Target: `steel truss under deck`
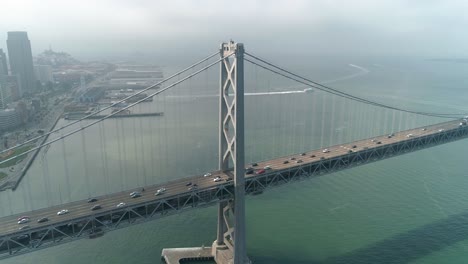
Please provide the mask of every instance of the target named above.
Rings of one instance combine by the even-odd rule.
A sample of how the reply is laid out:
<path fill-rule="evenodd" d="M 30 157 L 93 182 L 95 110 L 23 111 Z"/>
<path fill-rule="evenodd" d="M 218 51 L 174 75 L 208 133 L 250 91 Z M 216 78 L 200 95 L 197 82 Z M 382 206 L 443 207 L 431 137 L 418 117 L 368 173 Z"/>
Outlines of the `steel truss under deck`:
<path fill-rule="evenodd" d="M 0 236 L 0 259 L 6 258 L 84 238 L 95 238 L 103 235 L 107 232 L 157 219 L 196 208 L 209 206 L 217 204 L 229 205 L 234 197 L 234 184 L 232 180 L 213 187 L 200 189 L 162 198 L 156 197 L 154 201 L 145 202 L 94 214 L 84 217 L 52 224 L 44 223 L 43 226 Z M 468 127 L 464 126 L 428 135 L 411 138 L 395 143 L 377 146 L 349 153 L 338 157 L 307 163 L 302 163 L 285 170 L 273 170 L 266 173 L 245 178 L 245 193 L 253 195 L 258 194 L 269 188 L 295 181 L 302 180 L 354 167 L 435 146 L 468 137 Z M 223 219 L 227 219 L 231 211 L 232 206 L 226 206 L 223 211 Z"/>

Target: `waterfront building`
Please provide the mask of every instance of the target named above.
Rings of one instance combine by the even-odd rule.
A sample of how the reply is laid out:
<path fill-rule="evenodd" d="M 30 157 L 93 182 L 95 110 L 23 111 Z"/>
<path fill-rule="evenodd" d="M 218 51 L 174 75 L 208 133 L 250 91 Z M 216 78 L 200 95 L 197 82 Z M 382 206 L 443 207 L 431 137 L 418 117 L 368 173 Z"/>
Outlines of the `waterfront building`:
<path fill-rule="evenodd" d="M 20 99 L 22 93 L 21 88 L 21 81 L 18 75 L 11 75 L 6 77 L 6 90 L 4 90 L 4 97 L 10 99 L 7 101 L 14 101 Z"/>
<path fill-rule="evenodd" d="M 78 101 L 81 103 L 95 103 L 104 96 L 105 93 L 103 89 L 99 87 L 94 87 L 90 89 L 86 91 L 86 92 L 79 96 Z"/>
<path fill-rule="evenodd" d="M 30 112 L 28 108 L 26 103 L 23 101 L 21 100 L 17 102 L 16 105 L 15 109 L 18 114 L 20 124 L 25 124 L 28 122 L 29 118 L 29 114 Z"/>
<path fill-rule="evenodd" d="M 40 112 L 41 110 L 41 103 L 39 98 L 33 98 L 31 101 L 32 110 L 36 113 Z"/>
<path fill-rule="evenodd" d="M 5 51 L 4 53 L 3 49 L 0 49 L 0 75 L 8 75 L 7 57 L 6 56 Z"/>
<path fill-rule="evenodd" d="M 163 79 L 163 73 L 158 67 L 149 65 L 119 65 L 117 69 L 109 75 L 109 84 L 114 85 L 133 85 L 148 86 L 158 82 Z"/>
<path fill-rule="evenodd" d="M 42 85 L 45 85 L 50 82 L 54 82 L 52 71 L 52 67 L 49 65 L 35 65 L 34 67 L 35 75 L 36 79 L 41 82 Z"/>
<path fill-rule="evenodd" d="M 36 89 L 36 79 L 34 75 L 33 63 L 30 40 L 28 39 L 27 32 L 16 31 L 12 32 L 8 32 L 8 36 L 7 43 L 10 66 L 11 71 L 13 75 L 18 75 L 20 80 L 20 96 L 22 96 L 22 93 L 33 93 Z"/>
<path fill-rule="evenodd" d="M 0 131 L 5 131 L 16 127 L 20 125 L 21 124 L 19 116 L 16 110 L 14 109 L 2 109 L 4 110 L 0 110 Z"/>
<path fill-rule="evenodd" d="M 6 105 L 6 103 L 5 98 L 7 94 L 6 95 L 7 87 L 7 76 L 5 75 L 0 75 L 0 110 L 1 110 L 5 109 Z"/>

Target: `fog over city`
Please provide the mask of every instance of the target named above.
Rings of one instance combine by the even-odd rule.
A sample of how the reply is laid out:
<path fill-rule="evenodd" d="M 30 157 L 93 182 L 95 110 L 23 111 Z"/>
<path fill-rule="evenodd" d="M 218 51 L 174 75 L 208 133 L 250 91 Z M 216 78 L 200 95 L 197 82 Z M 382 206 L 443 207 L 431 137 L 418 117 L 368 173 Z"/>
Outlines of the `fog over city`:
<path fill-rule="evenodd" d="M 468 7 L 468 2 L 462 0 L 442 1 L 413 1 L 393 0 L 375 1 L 367 0 L 345 1 L 309 1 L 305 0 L 285 1 L 252 1 L 248 0 L 230 1 L 163 1 L 141 0 L 134 1 L 112 0 L 96 1 L 92 0 L 72 1 L 50 0 L 39 1 L 31 0 L 4 1 L 0 13 L 0 32 L 15 31 L 27 31 L 33 41 L 32 50 L 34 55 L 52 46 L 53 50 L 65 50 L 79 58 L 141 53 L 155 55 L 169 54 L 174 55 L 185 50 L 188 44 L 193 48 L 193 53 L 204 54 L 217 48 L 220 42 L 231 39 L 246 43 L 251 50 L 293 52 L 305 52 L 326 54 L 383 55 L 391 54 L 454 57 L 467 55 L 468 40 L 465 32 L 468 27 L 468 18 L 464 15 Z M 0 34 L 0 47 L 4 46 L 7 34 Z"/>
<path fill-rule="evenodd" d="M 34 0 L 0 0 L 0 264 L 117 264 L 122 263 L 277 264 L 402 263 L 415 264 L 466 263 L 468 243 L 468 178 L 466 162 L 468 155 L 468 0 Z"/>

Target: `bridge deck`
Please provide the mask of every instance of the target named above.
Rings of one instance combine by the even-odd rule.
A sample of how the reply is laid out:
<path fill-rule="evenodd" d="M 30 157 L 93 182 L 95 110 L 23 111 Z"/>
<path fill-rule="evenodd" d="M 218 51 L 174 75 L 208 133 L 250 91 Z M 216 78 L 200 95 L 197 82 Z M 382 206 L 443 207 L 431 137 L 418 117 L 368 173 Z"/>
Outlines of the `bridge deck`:
<path fill-rule="evenodd" d="M 0 218 L 0 259 L 13 255 L 84 237 L 94 238 L 101 235 L 107 231 L 142 222 L 196 207 L 208 206 L 233 197 L 233 184 L 228 173 L 214 171 L 210 177 L 196 176 L 177 180 L 163 184 L 145 187 L 141 197 L 132 199 L 129 194 L 132 190 L 96 197 L 100 200 L 92 205 L 85 200 Z M 323 153 L 322 149 L 261 162 L 255 168 L 257 172 L 265 166 L 273 168 L 262 174 L 246 174 L 246 193 L 253 193 L 259 192 L 268 187 L 278 185 L 303 176 L 313 176 L 343 169 L 419 149 L 436 145 L 463 138 L 468 135 L 468 126 L 459 127 L 459 120 L 429 126 L 400 132 L 389 138 L 385 135 L 373 138 L 382 143 L 378 144 L 369 139 L 328 147 L 329 153 Z M 22 225 L 17 224 L 17 218 L 25 215 L 30 217 L 29 228 L 25 230 L 18 230 Z M 155 191 L 164 186 L 167 190 L 163 195 L 155 196 Z M 196 183 L 199 187 L 195 190 L 188 190 L 187 182 Z M 58 216 L 57 212 L 62 209 L 69 209 L 69 214 Z M 101 204 L 102 210 L 90 211 L 94 204 Z M 36 223 L 40 217 L 48 217 L 49 221 L 42 223 Z M 116 205 L 121 202 L 127 203 L 125 207 L 117 208 Z M 223 181 L 213 182 L 215 176 L 220 176 Z M 413 137 L 406 136 L 413 133 Z M 295 163 L 300 159 L 302 163 Z M 289 161 L 286 165 L 285 160 Z"/>

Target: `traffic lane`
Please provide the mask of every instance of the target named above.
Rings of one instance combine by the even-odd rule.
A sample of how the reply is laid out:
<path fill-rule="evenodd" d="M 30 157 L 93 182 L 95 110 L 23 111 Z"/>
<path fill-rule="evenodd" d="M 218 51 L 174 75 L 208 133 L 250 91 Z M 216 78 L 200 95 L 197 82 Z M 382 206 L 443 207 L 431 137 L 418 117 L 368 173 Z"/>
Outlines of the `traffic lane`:
<path fill-rule="evenodd" d="M 172 192 L 177 194 L 187 192 L 190 186 L 186 186 L 187 180 L 198 183 L 199 188 L 212 187 L 223 182 L 215 183 L 213 178 L 219 176 L 225 180 L 228 178 L 226 174 L 216 173 L 211 177 L 201 177 L 180 179 L 181 181 L 166 186 L 167 191 L 163 195 L 155 196 L 153 195 L 161 186 L 147 187 L 140 198 L 130 198 L 130 192 L 122 192 L 115 196 L 105 199 L 100 199 L 94 203 L 87 203 L 70 206 L 63 205 L 56 208 L 53 211 L 51 210 L 35 216 L 39 218 L 44 216 L 49 218 L 48 223 L 38 223 L 33 221 L 24 225 L 28 225 L 32 228 L 46 224 L 49 225 L 55 223 L 66 221 L 70 221 L 79 217 L 88 216 L 106 211 L 119 210 L 116 206 L 119 202 L 124 202 L 128 205 L 132 205 L 144 202 L 153 201 L 164 198 L 166 196 L 170 196 Z M 17 232 L 19 228 L 15 220 L 15 222 L 8 225 L 2 225 L 2 230 L 7 232 L 12 231 Z M 71 212 L 64 215 L 57 215 L 56 210 L 61 210 L 58 208 L 67 209 Z M 92 212 L 91 208 L 98 203 L 103 208 Z M 122 209 L 126 209 L 123 206 Z"/>
<path fill-rule="evenodd" d="M 257 168 L 253 168 L 258 170 L 267 166 L 272 166 L 273 169 L 284 169 L 295 166 L 299 166 L 296 160 L 301 160 L 305 163 L 316 161 L 323 157 L 328 159 L 337 157 L 346 154 L 348 150 L 343 149 L 345 145 L 349 145 L 353 151 L 361 151 L 366 148 L 368 149 L 412 139 L 413 137 L 408 138 L 407 135 L 412 134 L 416 137 L 424 135 L 439 133 L 439 129 L 453 129 L 458 127 L 457 121 L 453 122 L 428 126 L 424 131 L 420 128 L 394 133 L 394 137 L 388 138 L 388 135 L 384 135 L 372 138 L 376 141 L 372 143 L 372 139 L 366 139 L 353 142 L 346 144 L 332 146 L 328 148 L 329 152 L 327 153 L 323 153 L 323 149 L 307 152 L 305 156 L 298 154 L 291 155 L 264 162 L 259 162 Z M 283 164 L 284 160 L 288 160 L 288 164 Z M 351 147 L 356 144 L 356 149 Z M 382 144 L 376 144 L 379 140 Z M 311 157 L 311 155 L 315 155 L 315 157 Z M 291 160 L 291 158 L 295 158 L 295 160 Z"/>
<path fill-rule="evenodd" d="M 301 159 L 305 162 L 312 162 L 317 160 L 321 157 L 331 158 L 339 156 L 339 154 L 344 154 L 341 149 L 342 145 L 329 147 L 330 153 L 322 153 L 321 150 L 317 150 L 307 153 L 309 156 L 293 155 L 288 156 L 269 161 L 261 162 L 259 163 L 259 167 L 263 167 L 272 163 L 275 168 L 282 169 L 297 166 L 293 163 L 283 164 L 284 158 L 296 157 L 296 159 Z M 425 131 L 419 128 L 395 133 L 395 136 L 389 139 L 384 136 L 375 137 L 376 140 L 384 141 L 384 145 L 405 140 L 406 140 L 406 134 L 413 133 L 415 137 L 422 134 L 436 133 L 440 129 L 449 129 L 458 127 L 458 123 L 456 121 L 450 124 L 438 124 L 434 126 L 427 126 Z M 209 177 L 196 176 L 187 178 L 180 179 L 165 185 L 163 184 L 147 187 L 148 192 L 154 192 L 159 188 L 164 187 L 169 190 L 161 198 L 168 194 L 170 189 L 175 189 L 175 193 L 184 193 L 183 189 L 186 182 L 193 180 L 205 186 L 203 182 L 212 180 L 215 176 L 220 176 L 227 180 L 228 175 L 218 172 L 212 172 L 213 176 Z M 55 210 L 48 208 L 41 214 L 35 215 L 39 218 L 45 216 L 50 216 L 52 221 L 53 221 L 55 214 L 51 213 L 60 210 L 59 208 L 68 207 L 72 207 L 74 211 L 81 213 L 77 216 L 82 216 L 90 215 L 88 210 L 86 204 L 88 203 L 83 204 L 84 201 L 78 201 L 70 204 L 55 207 Z M 125 200 L 128 204 L 132 203 L 128 195 L 130 191 L 124 191 L 112 196 L 110 199 L 108 195 L 104 200 L 101 196 L 100 200 L 105 202 L 105 206 L 112 206 L 112 202 L 116 204 L 118 200 Z M 360 145 L 362 150 L 365 147 L 371 148 L 380 146 L 377 144 L 371 144 L 369 139 L 365 139 L 348 144 Z M 55 219 L 57 221 L 61 221 L 68 218 L 73 219 L 78 217 L 71 212 L 67 217 L 61 216 Z M 14 222 L 10 226 L 15 226 L 16 220 L 20 215 L 10 217 L 10 221 Z M 150 199 L 147 201 L 152 201 L 156 199 Z M 312 159 L 311 155 L 316 155 Z M 203 178 L 208 178 L 208 180 L 204 180 Z M 12 229 L 16 231 L 16 227 Z"/>

